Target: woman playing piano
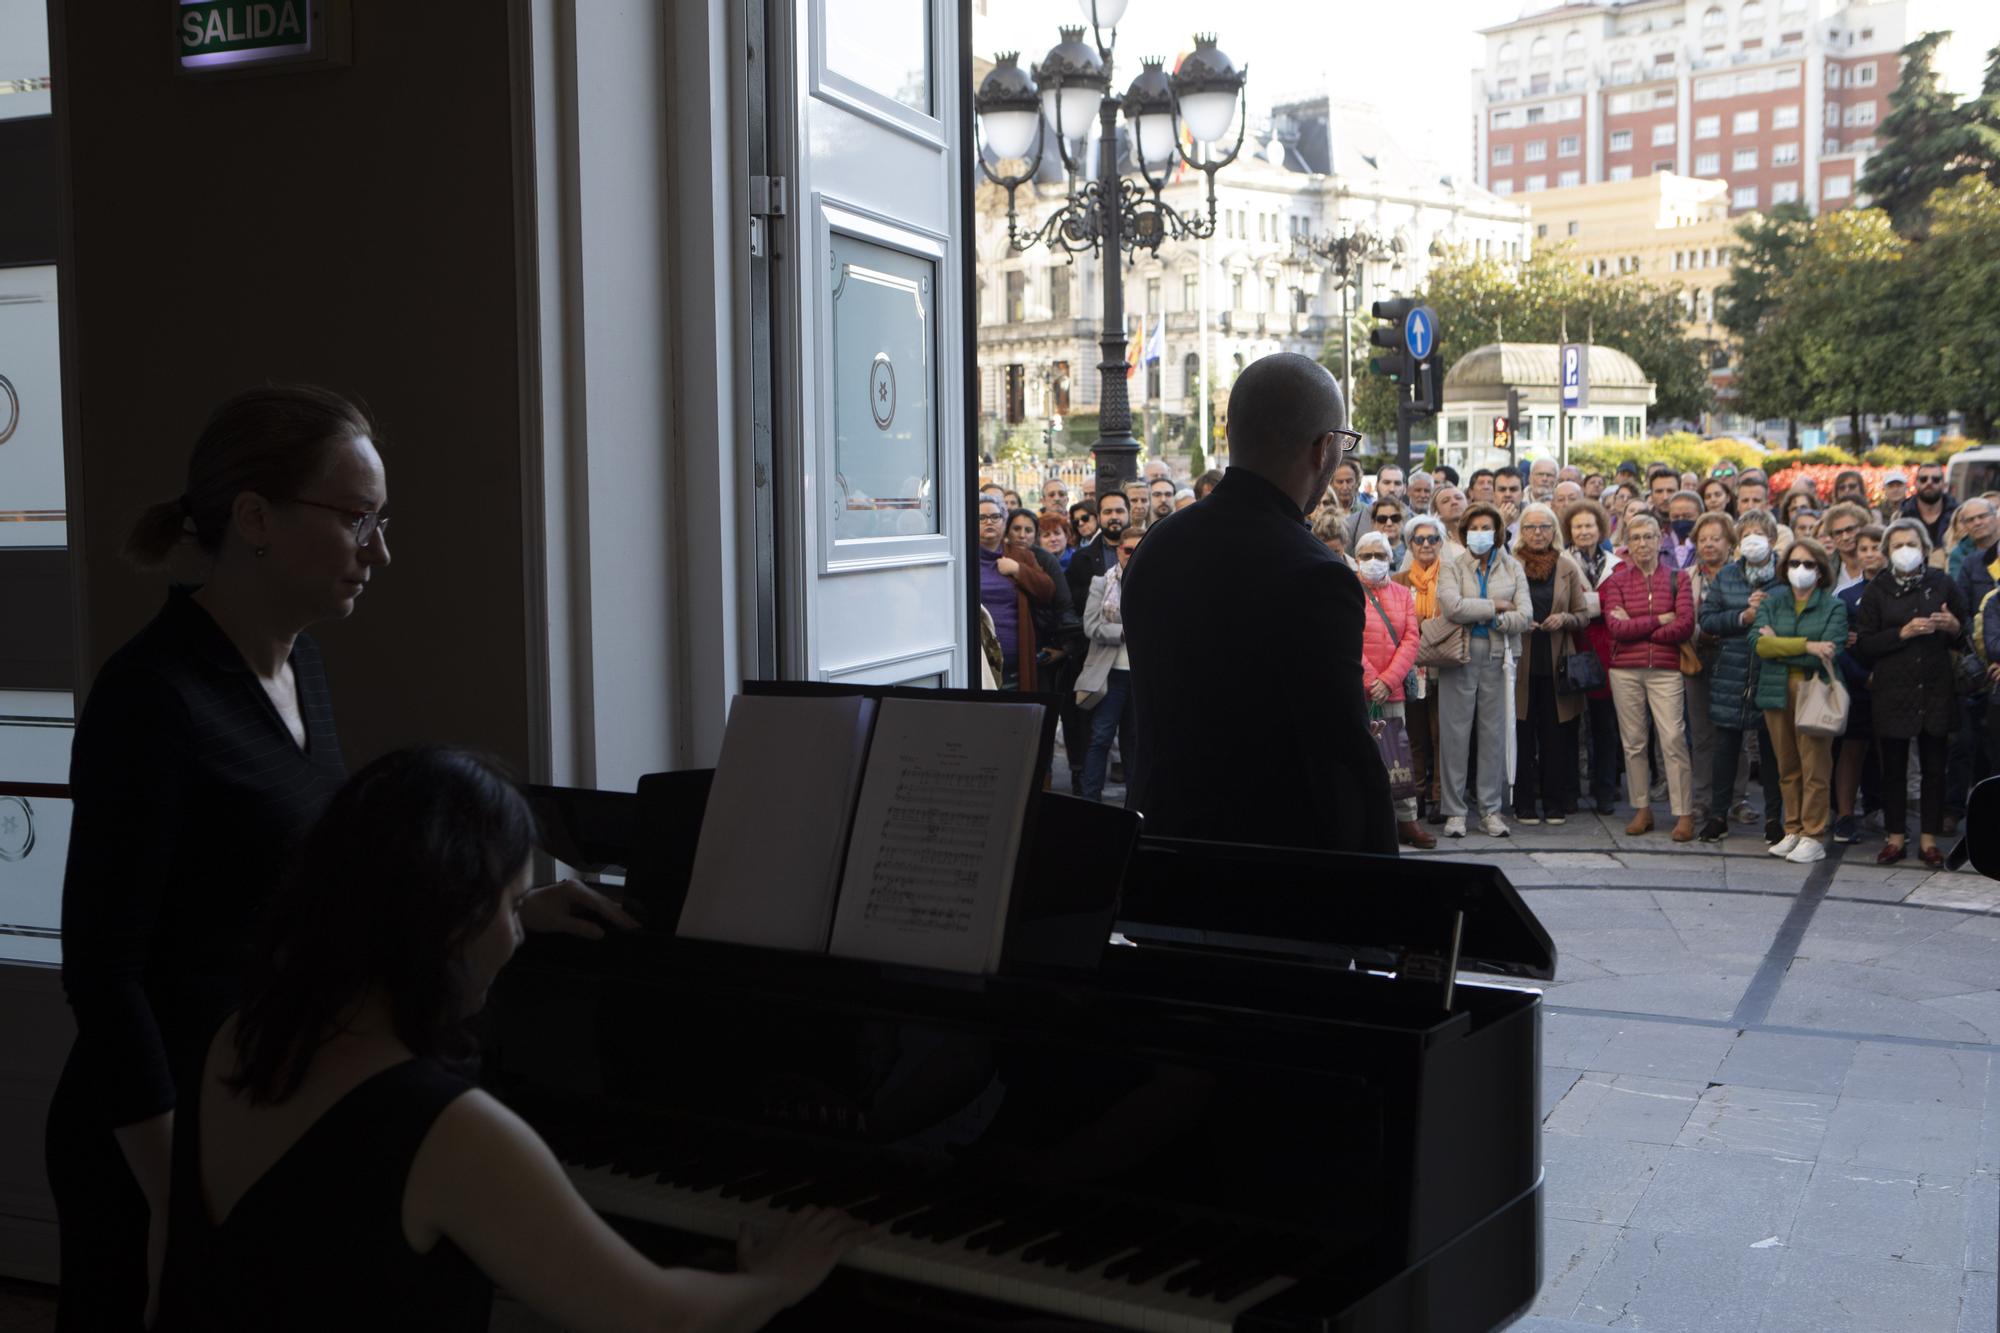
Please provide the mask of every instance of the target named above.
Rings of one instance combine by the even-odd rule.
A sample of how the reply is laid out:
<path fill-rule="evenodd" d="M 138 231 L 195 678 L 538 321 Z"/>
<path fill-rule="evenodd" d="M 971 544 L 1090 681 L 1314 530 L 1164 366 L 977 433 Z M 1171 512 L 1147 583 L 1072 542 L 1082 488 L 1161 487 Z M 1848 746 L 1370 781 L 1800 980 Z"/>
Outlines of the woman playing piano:
<path fill-rule="evenodd" d="M 164 1329 L 332 1331 L 383 1327 L 484 1331 L 493 1284 L 573 1330 L 754 1329 L 821 1282 L 859 1227 L 838 1214 L 811 1210 L 772 1241 L 742 1243 L 737 1274 L 657 1268 L 583 1203 L 544 1142 L 512 1112 L 468 1083 L 448 1062 L 470 1052 L 462 1028 L 519 942 L 533 819 L 509 780 L 488 762 L 461 751 L 412 749 L 373 762 L 340 790 L 304 843 L 294 880 L 275 898 L 247 1000 L 215 1036 L 198 1082 L 184 1093 L 174 1151 L 171 1230 L 161 1318 Z"/>

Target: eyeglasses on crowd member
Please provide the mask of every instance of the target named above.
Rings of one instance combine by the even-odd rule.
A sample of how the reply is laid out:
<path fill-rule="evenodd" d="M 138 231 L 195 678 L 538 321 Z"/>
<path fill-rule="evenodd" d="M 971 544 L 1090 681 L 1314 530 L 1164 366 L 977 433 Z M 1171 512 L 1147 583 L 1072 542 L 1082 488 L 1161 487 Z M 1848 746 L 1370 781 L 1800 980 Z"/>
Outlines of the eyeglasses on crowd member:
<path fill-rule="evenodd" d="M 811 1210 L 773 1239 L 743 1241 L 736 1274 L 658 1268 L 586 1205 L 534 1129 L 458 1071 L 474 1048 L 464 1029 L 522 939 L 534 819 L 512 782 L 492 762 L 458 750 L 416 749 L 384 755 L 345 783 L 306 838 L 293 878 L 273 897 L 251 984 L 206 1049 L 180 1104 L 172 1190 L 173 1223 L 163 1288 L 162 1326 L 230 1333 L 269 1329 L 484 1328 L 495 1283 L 562 1326 L 577 1329 L 755 1327 L 812 1291 L 862 1229 L 843 1215 Z"/>

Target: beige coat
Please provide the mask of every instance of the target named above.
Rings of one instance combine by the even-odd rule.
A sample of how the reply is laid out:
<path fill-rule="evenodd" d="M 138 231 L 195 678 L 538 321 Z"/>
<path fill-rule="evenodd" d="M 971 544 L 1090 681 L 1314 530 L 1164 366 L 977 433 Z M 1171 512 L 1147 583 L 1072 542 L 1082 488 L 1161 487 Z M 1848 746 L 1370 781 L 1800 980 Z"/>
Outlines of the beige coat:
<path fill-rule="evenodd" d="M 1575 617 L 1575 625 L 1552 636 L 1551 675 L 1556 677 L 1564 657 L 1581 648 L 1588 651 L 1576 636 L 1589 617 L 1586 597 L 1587 579 L 1573 557 L 1564 551 L 1557 559 L 1550 613 Z M 1530 653 L 1524 640 L 1515 685 L 1516 719 L 1525 719 L 1530 715 Z M 1566 693 L 1558 689 L 1555 694 L 1558 721 L 1566 723 L 1583 714 L 1586 696 L 1580 693 Z M 1532 608 L 1523 571 L 1522 590 L 1523 605 Z"/>
<path fill-rule="evenodd" d="M 1439 575 L 1437 596 L 1440 614 L 1451 621 L 1469 626 L 1493 621 L 1493 632 L 1504 636 L 1511 651 L 1519 653 L 1519 636 L 1534 623 L 1528 600 L 1526 578 L 1517 560 L 1503 549 L 1493 552 L 1484 597 L 1481 593 L 1476 559 L 1468 551 L 1445 561 Z M 1509 603 L 1511 610 L 1496 613 L 1495 603 Z"/>

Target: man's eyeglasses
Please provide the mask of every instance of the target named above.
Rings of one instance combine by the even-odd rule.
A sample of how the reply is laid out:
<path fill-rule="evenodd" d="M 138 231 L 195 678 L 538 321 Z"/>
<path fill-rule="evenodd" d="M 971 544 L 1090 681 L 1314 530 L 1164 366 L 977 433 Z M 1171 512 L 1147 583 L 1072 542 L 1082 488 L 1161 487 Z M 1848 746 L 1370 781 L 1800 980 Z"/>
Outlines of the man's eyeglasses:
<path fill-rule="evenodd" d="M 1355 452 L 1359 447 L 1363 438 L 1360 432 L 1345 428 L 1331 428 L 1327 433 L 1333 435 L 1340 448 L 1342 456 Z"/>
<path fill-rule="evenodd" d="M 1937 474 L 1919 474 L 1917 480 L 1919 484 L 1934 482 L 1941 483 L 1944 479 L 1943 473 Z"/>
<path fill-rule="evenodd" d="M 294 497 L 292 503 L 318 508 L 339 514 L 346 518 L 352 536 L 358 548 L 367 548 L 373 541 L 378 532 L 386 534 L 389 518 L 378 511 L 357 509 Z"/>
<path fill-rule="evenodd" d="M 1827 535 L 1835 541 L 1853 535 L 1858 531 L 1858 527 L 1851 525 L 1843 527 L 1830 529 Z"/>

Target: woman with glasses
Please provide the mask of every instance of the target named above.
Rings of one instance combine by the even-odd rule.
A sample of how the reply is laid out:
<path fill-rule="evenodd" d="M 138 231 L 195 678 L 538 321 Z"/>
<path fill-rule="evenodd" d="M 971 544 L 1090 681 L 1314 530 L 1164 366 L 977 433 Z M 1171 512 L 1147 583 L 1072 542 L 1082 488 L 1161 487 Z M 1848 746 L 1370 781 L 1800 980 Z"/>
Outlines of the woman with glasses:
<path fill-rule="evenodd" d="M 1829 507 L 1821 517 L 1821 532 L 1830 555 L 1836 562 L 1834 590 L 1837 594 L 1866 581 L 1860 563 L 1857 538 L 1862 529 L 1872 521 L 1870 511 L 1858 503 L 1842 502 Z"/>
<path fill-rule="evenodd" d="M 1845 646 L 1847 627 L 1846 607 L 1831 591 L 1833 576 L 1830 557 L 1816 541 L 1796 538 L 1786 549 L 1781 564 L 1787 587 L 1763 601 L 1756 618 L 1754 645 L 1758 659 L 1756 700 L 1763 713 L 1778 763 L 1784 810 L 1784 836 L 1769 849 L 1770 854 L 1800 864 L 1822 860 L 1831 812 L 1832 737 L 1801 734 L 1794 721 L 1799 691 L 1809 677 L 1834 678 L 1834 658 Z"/>
<path fill-rule="evenodd" d="M 1506 798 L 1505 735 L 1515 710 L 1506 692 L 1506 662 L 1518 655 L 1519 637 L 1533 625 L 1525 577 L 1518 561 L 1506 552 L 1500 511 L 1493 504 L 1477 503 L 1467 507 L 1459 527 L 1464 553 L 1447 563 L 1439 577 L 1439 609 L 1446 618 L 1464 627 L 1470 652 L 1465 664 L 1440 668 L 1440 732 L 1443 774 L 1441 792 L 1446 837 L 1463 838 L 1467 832 L 1469 760 L 1477 744 L 1479 830 L 1494 838 L 1510 834 L 1502 815 Z"/>
<path fill-rule="evenodd" d="M 1524 572 L 1533 622 L 1516 675 L 1514 709 L 1517 743 L 1517 762 L 1514 785 L 1515 818 L 1522 824 L 1564 824 L 1576 801 L 1577 728 L 1584 706 L 1581 697 L 1558 688 L 1558 673 L 1565 658 L 1580 647 L 1577 636 L 1588 620 L 1583 570 L 1564 555 L 1557 542 L 1558 519 L 1551 505 L 1535 502 L 1525 507 L 1518 522 L 1514 554 Z"/>
<path fill-rule="evenodd" d="M 1125 642 L 1122 609 L 1123 573 L 1140 544 L 1145 530 L 1126 530 L 1117 549 L 1117 563 L 1091 582 L 1083 620 L 1090 651 L 1074 687 L 1076 700 L 1090 711 L 1090 737 L 1083 766 L 1081 795 L 1092 802 L 1101 801 L 1114 740 L 1123 759 L 1128 792 L 1136 772 L 1134 699 L 1130 686 L 1130 662 Z"/>
<path fill-rule="evenodd" d="M 1362 676 L 1368 704 L 1383 718 L 1403 719 L 1407 733 L 1411 728 L 1408 710 L 1411 677 L 1419 643 L 1419 631 L 1414 601 L 1407 588 L 1392 581 L 1393 542 L 1380 530 L 1363 531 L 1356 548 L 1357 567 L 1368 609 L 1363 619 Z M 1429 850 L 1436 840 L 1421 828 L 1415 797 L 1395 802 L 1400 844 Z M 1412 745 L 1413 767 L 1416 746 Z"/>
<path fill-rule="evenodd" d="M 1880 756 L 1885 814 L 1885 845 L 1876 858 L 1882 864 L 1894 864 L 1906 858 L 1909 750 L 1915 742 L 1920 768 L 1920 859 L 1931 868 L 1942 868 L 1945 857 L 1936 844 L 1943 833 L 1947 746 L 1959 713 L 1954 654 L 1968 614 L 1959 586 L 1943 571 L 1930 566 L 1930 535 L 1918 518 L 1902 518 L 1887 526 L 1884 545 L 1889 567 L 1869 582 L 1860 599 L 1854 655 L 1872 670 L 1872 721 Z"/>
<path fill-rule="evenodd" d="M 1421 514 L 1409 521 L 1404 535 L 1408 556 L 1404 568 L 1393 575 L 1393 581 L 1410 591 L 1415 619 L 1419 626 L 1441 615 L 1437 596 L 1438 578 L 1447 549 L 1445 520 L 1435 514 Z M 1437 668 L 1418 668 L 1418 697 L 1405 699 L 1405 716 L 1420 786 L 1419 817 L 1440 825 L 1445 819 L 1439 807 Z"/>
<path fill-rule="evenodd" d="M 158 570 L 188 543 L 209 563 L 205 583 L 170 590 L 164 607 L 98 674 L 75 730 L 71 775 L 73 822 L 63 895 L 64 983 L 78 1033 L 49 1110 L 46 1149 L 62 1244 L 59 1329 L 137 1329 L 151 1316 L 166 1233 L 168 1167 L 178 1085 L 237 999 L 252 953 L 251 928 L 273 893 L 283 866 L 345 775 L 325 670 L 308 627 L 352 615 L 370 581 L 390 566 L 386 476 L 371 420 L 354 404 L 327 390 L 291 385 L 250 390 L 219 407 L 195 443 L 181 496 L 146 509 L 124 547 L 134 565 Z M 577 884 L 533 895 L 530 921 L 563 925 L 577 902 L 626 925 L 623 911 Z"/>
<path fill-rule="evenodd" d="M 1097 534 L 1098 524 L 1094 502 L 1080 501 L 1070 506 L 1068 511 L 1071 528 L 1070 540 L 1068 546 L 1072 552 L 1090 541 Z"/>
<path fill-rule="evenodd" d="M 1391 569 L 1402 564 L 1404 553 L 1401 542 L 1402 526 L 1408 513 L 1400 501 L 1390 496 L 1376 499 L 1369 507 L 1367 520 L 1360 532 L 1363 536 L 1372 531 L 1382 535 L 1391 548 Z M 1358 560 L 1358 539 L 1355 553 Z"/>
<path fill-rule="evenodd" d="M 1575 505 L 1563 519 L 1565 548 L 1583 574 L 1586 623 L 1575 650 L 1593 653 L 1602 667 L 1608 668 L 1612 646 L 1602 616 L 1600 586 L 1621 560 L 1609 547 L 1609 518 L 1601 505 L 1587 499 Z M 1610 691 L 1607 672 L 1604 686 L 1584 693 L 1584 705 L 1588 720 L 1590 787 L 1596 813 L 1608 816 L 1616 812 L 1619 780 L 1623 765 L 1622 746 L 1615 706 Z"/>

